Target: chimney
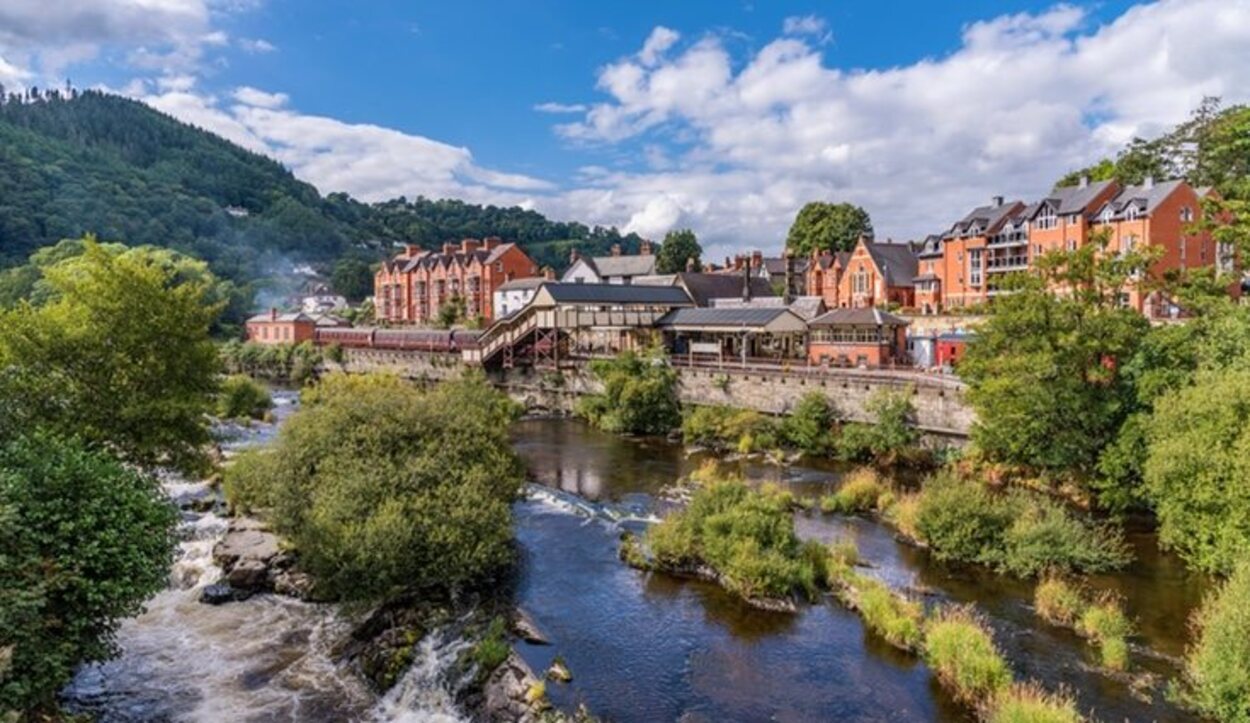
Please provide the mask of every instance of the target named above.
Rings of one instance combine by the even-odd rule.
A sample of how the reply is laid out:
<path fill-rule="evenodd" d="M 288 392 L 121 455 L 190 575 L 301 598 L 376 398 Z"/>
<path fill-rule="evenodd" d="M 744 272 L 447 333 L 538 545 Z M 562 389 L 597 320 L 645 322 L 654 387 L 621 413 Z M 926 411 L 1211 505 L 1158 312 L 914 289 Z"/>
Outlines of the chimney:
<path fill-rule="evenodd" d="M 502 239 L 497 236 L 491 236 L 485 238 L 482 243 L 482 248 L 489 250 L 493 249 L 502 244 Z"/>
<path fill-rule="evenodd" d="M 462 239 L 461 244 L 461 253 L 468 254 L 475 250 L 480 246 L 480 242 L 475 239 Z"/>
<path fill-rule="evenodd" d="M 556 276 L 554 268 L 548 266 L 543 268 L 543 277 L 545 280 L 552 281 L 556 280 Z"/>
<path fill-rule="evenodd" d="M 571 265 L 576 263 L 580 258 L 580 253 L 576 248 L 572 248 L 570 251 L 569 261 Z"/>
<path fill-rule="evenodd" d="M 743 254 L 736 254 L 733 260 L 733 267 L 735 271 L 739 271 L 743 269 L 746 258 Z"/>
<path fill-rule="evenodd" d="M 404 249 L 404 255 L 409 258 L 415 257 L 421 250 L 418 244 L 405 244 Z"/>
<path fill-rule="evenodd" d="M 1088 187 L 1090 180 L 1088 174 L 1084 174 L 1080 176 L 1078 186 L 1080 188 L 1084 188 Z"/>
<path fill-rule="evenodd" d="M 749 259 L 746 259 L 742 266 L 742 299 L 745 301 L 750 301 L 752 296 L 751 291 L 751 264 Z M 745 258 L 740 256 L 739 259 Z"/>
<path fill-rule="evenodd" d="M 734 265 L 730 256 L 725 256 L 724 269 L 729 269 Z"/>
<path fill-rule="evenodd" d="M 692 272 L 696 271 L 695 265 L 695 261 L 693 257 L 687 257 L 685 268 L 686 272 Z"/>
<path fill-rule="evenodd" d="M 997 207 L 1002 206 L 1004 202 L 1004 197 L 1000 195 L 992 197 L 992 206 Z"/>
<path fill-rule="evenodd" d="M 762 268 L 762 251 L 758 250 L 754 250 L 751 254 L 751 258 L 752 266 L 758 269 Z"/>
<path fill-rule="evenodd" d="M 1154 180 L 1153 176 L 1147 175 L 1143 180 L 1142 185 L 1144 189 L 1152 189 L 1154 185 Z"/>
<path fill-rule="evenodd" d="M 792 303 L 793 297 L 795 266 L 795 260 L 792 252 L 786 251 L 784 256 L 785 262 L 785 277 L 784 282 L 785 286 L 783 296 L 783 302 L 787 307 Z"/>
<path fill-rule="evenodd" d="M 270 312 L 270 321 L 277 321 L 279 314 L 277 307 L 271 307 Z"/>
<path fill-rule="evenodd" d="M 643 240 L 640 244 L 639 254 L 645 256 L 650 256 L 652 253 L 652 243 L 648 240 Z"/>
<path fill-rule="evenodd" d="M 442 246 L 442 255 L 450 255 L 454 253 L 457 248 L 456 244 L 452 243 L 444 243 Z"/>
<path fill-rule="evenodd" d="M 610 252 L 612 257 L 619 257 L 621 254 L 621 244 L 612 244 Z"/>

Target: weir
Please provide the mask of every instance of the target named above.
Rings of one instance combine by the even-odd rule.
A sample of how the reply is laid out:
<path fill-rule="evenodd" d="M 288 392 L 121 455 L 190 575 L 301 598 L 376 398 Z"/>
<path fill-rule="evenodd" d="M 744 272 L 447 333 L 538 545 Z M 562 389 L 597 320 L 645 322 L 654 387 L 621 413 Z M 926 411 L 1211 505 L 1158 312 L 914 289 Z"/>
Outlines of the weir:
<path fill-rule="evenodd" d="M 679 362 L 675 365 L 680 378 L 680 399 L 683 404 L 708 405 L 717 404 L 775 414 L 787 414 L 808 392 L 819 391 L 827 397 L 844 420 L 874 422 L 865 405 L 879 389 L 910 389 L 916 413 L 915 426 L 926 433 L 959 439 L 968 437 L 975 415 L 965 400 L 965 385 L 952 378 L 898 370 L 833 369 L 782 366 L 686 365 Z M 578 398 L 602 391 L 583 360 L 564 360 L 556 367 L 522 367 L 485 369 L 491 382 L 530 409 L 571 411 Z M 469 366 L 458 353 L 371 349 L 343 349 L 343 363 L 326 362 L 326 369 L 352 373 L 387 372 L 418 381 L 438 381 L 456 378 Z"/>

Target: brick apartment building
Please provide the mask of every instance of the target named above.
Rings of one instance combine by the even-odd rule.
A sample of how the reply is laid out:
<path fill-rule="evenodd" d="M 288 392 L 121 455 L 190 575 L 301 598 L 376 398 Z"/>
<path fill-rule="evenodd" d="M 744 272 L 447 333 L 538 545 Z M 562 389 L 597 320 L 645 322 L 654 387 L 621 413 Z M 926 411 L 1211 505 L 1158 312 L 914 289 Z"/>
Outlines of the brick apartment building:
<path fill-rule="evenodd" d="M 458 244 L 446 243 L 437 251 L 425 250 L 409 244 L 402 253 L 384 263 L 375 275 L 374 288 L 375 315 L 378 320 L 396 324 L 427 325 L 437 320 L 441 308 L 455 299 L 463 299 L 467 318 L 482 318 L 488 322 L 494 319 L 493 298 L 495 290 L 509 281 L 539 276 L 539 268 L 516 244 L 503 242 L 497 236 L 481 240 L 465 239 Z"/>

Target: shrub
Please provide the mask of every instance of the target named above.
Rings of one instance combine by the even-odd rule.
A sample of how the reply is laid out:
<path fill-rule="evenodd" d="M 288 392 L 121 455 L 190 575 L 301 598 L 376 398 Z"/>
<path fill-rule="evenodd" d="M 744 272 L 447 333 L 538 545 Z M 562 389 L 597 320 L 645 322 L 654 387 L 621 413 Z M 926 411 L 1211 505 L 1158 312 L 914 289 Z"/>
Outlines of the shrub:
<path fill-rule="evenodd" d="M 647 541 L 658 568 L 679 571 L 704 563 L 718 572 L 726 588 L 746 598 L 788 596 L 796 592 L 813 590 L 820 580 L 810 549 L 803 549 L 795 535 L 790 496 L 773 489 L 751 490 L 740 479 L 711 482 L 697 491 L 686 509 L 671 514 L 648 530 Z"/>
<path fill-rule="evenodd" d="M 511 651 L 507 638 L 507 629 L 505 621 L 502 617 L 496 615 L 489 623 L 482 637 L 474 647 L 472 651 L 472 657 L 479 667 L 479 675 L 484 676 L 488 675 L 506 660 Z"/>
<path fill-rule="evenodd" d="M 886 520 L 902 535 L 916 541 L 921 540 L 918 524 L 921 498 L 919 493 L 909 493 L 898 497 L 889 504 L 883 507 L 882 513 Z"/>
<path fill-rule="evenodd" d="M 927 543 L 939 559 L 987 563 L 993 562 L 1000 552 L 1004 534 L 1013 521 L 1014 514 L 1007 500 L 978 483 L 963 481 L 950 472 L 944 472 L 926 481 L 920 495 L 916 517 L 916 527 L 921 539 Z"/>
<path fill-rule="evenodd" d="M 422 391 L 391 375 L 331 375 L 305 393 L 306 404 L 288 420 L 271 449 L 239 457 L 226 473 L 226 491 L 233 506 L 266 509 L 275 529 L 290 539 L 323 593 L 345 599 L 377 600 L 411 588 L 453 589 L 475 584 L 511 560 L 511 503 L 519 493 L 524 471 L 509 443 L 508 430 L 517 407 L 477 375 Z"/>
<path fill-rule="evenodd" d="M 1078 586 L 1058 576 L 1051 575 L 1041 580 L 1035 589 L 1034 600 L 1035 609 L 1040 616 L 1053 624 L 1070 627 L 1075 625 L 1081 616 L 1086 604 L 1082 591 Z"/>
<path fill-rule="evenodd" d="M 974 705 L 988 701 L 1008 687 L 1012 681 L 1010 669 L 994 644 L 990 630 L 968 607 L 946 607 L 926 624 L 924 634 L 924 659 L 936 675 L 957 699 Z"/>
<path fill-rule="evenodd" d="M 879 634 L 892 645 L 907 650 L 918 649 L 922 639 L 923 607 L 919 602 L 910 600 L 894 592 L 884 582 L 857 574 L 850 584 L 852 591 L 849 595 L 869 628 Z"/>
<path fill-rule="evenodd" d="M 810 392 L 802 398 L 782 424 L 782 435 L 788 445 L 810 454 L 826 454 L 831 451 L 833 439 L 832 431 L 836 416 L 834 408 L 825 395 L 819 392 Z"/>
<path fill-rule="evenodd" d="M 145 599 L 165 587 L 175 544 L 176 511 L 164 496 L 155 480 L 105 455 L 87 450 L 81 443 L 32 434 L 0 445 L 0 669 L 7 658 L 8 670 L 0 670 L 0 717 L 9 721 L 8 712 L 30 711 L 30 720 L 44 720 L 37 712 L 54 710 L 57 692 L 66 684 L 79 664 L 109 658 L 115 651 L 114 636 L 122 620 L 140 613 Z"/>
<path fill-rule="evenodd" d="M 1071 697 L 1047 693 L 1036 683 L 1014 685 L 997 695 L 990 704 L 984 717 L 987 723 L 1080 723 L 1083 719 Z"/>
<path fill-rule="evenodd" d="M 886 491 L 878 474 L 873 470 L 866 468 L 860 468 L 849 474 L 838 489 L 832 494 L 821 499 L 821 510 L 828 513 L 853 514 L 869 511 L 877 508 L 878 499 Z"/>
<path fill-rule="evenodd" d="M 223 381 L 218 398 L 218 416 L 226 419 L 261 418 L 274 405 L 267 389 L 246 375 L 232 375 Z"/>
<path fill-rule="evenodd" d="M 720 450 L 733 450 L 744 454 L 776 448 L 779 443 L 778 423 L 772 418 L 754 410 L 742 410 L 724 406 L 698 406 L 685 415 L 682 424 L 683 437 L 688 442 Z"/>
<path fill-rule="evenodd" d="M 915 460 L 920 455 L 919 442 L 921 433 L 911 424 L 915 411 L 912 403 L 910 389 L 901 391 L 882 389 L 874 393 L 866 403 L 866 411 L 874 417 L 875 424 L 852 423 L 844 425 L 833 443 L 838 457 L 847 461 L 868 462 L 873 461 L 886 465 Z"/>
<path fill-rule="evenodd" d="M 1250 723 L 1250 563 L 1243 562 L 1228 580 L 1206 598 L 1194 619 L 1195 642 L 1187 654 L 1185 667 L 1186 681 L 1183 697 L 1185 701 L 1205 715 L 1217 720 L 1238 723 Z"/>
<path fill-rule="evenodd" d="M 1078 632 L 1088 637 L 1098 646 L 1103 665 L 1113 670 L 1126 670 L 1128 663 L 1127 637 L 1132 634 L 1132 626 L 1117 600 L 1109 596 L 1105 596 L 1084 610 L 1077 625 Z"/>
<path fill-rule="evenodd" d="M 838 564 L 853 567 L 859 564 L 860 560 L 860 556 L 858 548 L 854 541 L 847 539 L 837 539 L 829 544 L 829 551 L 830 559 Z"/>
<path fill-rule="evenodd" d="M 627 350 L 613 360 L 598 360 L 591 363 L 591 373 L 602 383 L 604 390 L 602 394 L 585 397 L 578 402 L 577 412 L 595 426 L 607 432 L 639 434 L 665 434 L 682 424 L 677 393 L 678 375 L 666 362 L 658 350 L 653 350 L 643 356 Z"/>
<path fill-rule="evenodd" d="M 1020 492 L 1014 506 L 1019 514 L 1004 535 L 1000 568 L 1019 576 L 1033 576 L 1047 570 L 1062 571 L 1102 572 L 1123 567 L 1132 558 L 1118 528 L 1092 525 L 1079 519 L 1057 502 Z"/>

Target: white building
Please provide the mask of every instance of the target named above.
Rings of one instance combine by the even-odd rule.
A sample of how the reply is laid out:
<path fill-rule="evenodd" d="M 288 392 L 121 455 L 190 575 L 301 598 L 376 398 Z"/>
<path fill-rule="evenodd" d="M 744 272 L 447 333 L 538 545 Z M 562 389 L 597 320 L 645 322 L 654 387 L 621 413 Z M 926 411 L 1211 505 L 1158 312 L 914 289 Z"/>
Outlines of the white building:
<path fill-rule="evenodd" d="M 493 318 L 497 320 L 505 317 L 519 310 L 529 303 L 543 283 L 550 280 L 542 277 L 533 277 L 512 280 L 502 284 L 493 292 Z"/>
<path fill-rule="evenodd" d="M 620 244 L 613 245 L 611 256 L 583 257 L 575 250 L 571 254 L 569 267 L 561 277 L 561 281 L 571 283 L 601 283 L 630 285 L 638 277 L 654 275 L 655 271 L 656 258 L 653 254 L 650 242 L 643 241 L 638 255 L 622 255 Z"/>
<path fill-rule="evenodd" d="M 324 314 L 345 309 L 349 306 L 344 296 L 320 293 L 303 297 L 301 301 L 301 308 L 304 313 L 312 315 Z"/>

